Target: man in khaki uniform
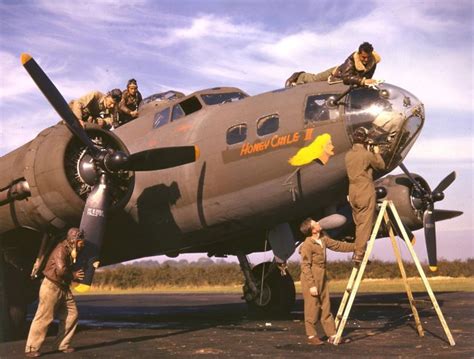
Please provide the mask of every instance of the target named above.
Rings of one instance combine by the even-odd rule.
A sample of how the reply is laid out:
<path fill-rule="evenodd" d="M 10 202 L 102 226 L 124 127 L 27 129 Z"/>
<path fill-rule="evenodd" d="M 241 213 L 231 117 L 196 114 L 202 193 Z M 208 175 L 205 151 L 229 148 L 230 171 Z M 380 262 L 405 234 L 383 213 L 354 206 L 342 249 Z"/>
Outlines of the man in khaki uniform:
<path fill-rule="evenodd" d="M 37 357 L 41 355 L 40 350 L 41 346 L 44 341 L 47 334 L 48 327 L 53 320 L 55 316 L 59 319 L 58 334 L 57 333 L 56 343 L 58 350 L 64 353 L 71 353 L 75 349 L 69 346 L 78 322 L 78 313 L 74 298 L 69 287 L 72 280 L 77 281 L 83 279 L 84 273 L 82 269 L 73 272 L 72 267 L 78 253 L 84 247 L 84 240 L 82 232 L 77 228 L 71 228 L 68 232 L 66 239 L 58 244 L 52 252 L 48 259 L 43 273 L 45 277 L 41 285 L 39 295 L 39 304 L 34 318 L 31 325 L 25 349 L 25 353 L 27 357 Z"/>
<path fill-rule="evenodd" d="M 355 237 L 355 249 L 353 258 L 354 262 L 359 263 L 363 260 L 367 241 L 368 241 L 373 227 L 376 201 L 375 187 L 373 181 L 372 170 L 383 170 L 385 167 L 385 163 L 379 152 L 379 148 L 374 145 L 374 152 L 370 152 L 366 147 L 368 130 L 363 127 L 359 127 L 354 131 L 353 138 L 353 148 L 345 155 L 345 163 L 349 181 L 349 199 L 352 209 L 353 217 L 356 228 Z"/>
<path fill-rule="evenodd" d="M 285 87 L 290 87 L 303 84 L 312 82 L 327 81 L 329 77 L 333 74 L 337 67 L 333 67 L 322 72 L 315 74 L 302 71 L 293 73 L 285 82 Z"/>
<path fill-rule="evenodd" d="M 120 89 L 113 89 L 105 95 L 98 91 L 93 91 L 75 100 L 72 100 L 69 104 L 70 107 L 75 116 L 79 119 L 80 124 L 84 127 L 84 122 L 95 123 L 103 128 L 110 128 L 113 123 L 113 118 L 116 114 L 116 107 L 121 100 L 122 96 L 122 93 Z"/>
<path fill-rule="evenodd" d="M 354 244 L 337 241 L 330 238 L 325 232 L 321 232 L 322 229 L 319 223 L 308 217 L 300 226 L 300 230 L 307 237 L 300 248 L 301 262 L 301 283 L 304 302 L 304 308 L 305 328 L 309 344 L 317 345 L 324 344 L 319 338 L 316 330 L 315 325 L 319 320 L 328 338 L 328 342 L 333 345 L 336 333 L 335 324 L 330 307 L 330 299 L 327 285 L 326 268 L 326 248 L 340 252 L 352 252 L 354 249 Z"/>

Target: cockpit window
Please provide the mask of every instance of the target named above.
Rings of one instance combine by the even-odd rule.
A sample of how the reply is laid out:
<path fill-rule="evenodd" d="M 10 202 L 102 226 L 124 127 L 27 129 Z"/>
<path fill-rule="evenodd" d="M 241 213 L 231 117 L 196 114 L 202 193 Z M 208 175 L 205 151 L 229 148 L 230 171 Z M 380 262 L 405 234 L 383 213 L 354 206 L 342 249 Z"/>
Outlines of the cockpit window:
<path fill-rule="evenodd" d="M 305 124 L 309 124 L 316 123 L 321 121 L 334 120 L 339 117 L 339 111 L 337 106 L 328 106 L 328 99 L 331 97 L 335 98 L 337 95 L 329 94 L 322 94 L 318 95 L 308 96 L 305 109 Z"/>
<path fill-rule="evenodd" d="M 269 116 L 267 116 L 262 118 L 257 121 L 257 132 L 258 136 L 264 136 L 273 133 L 277 131 L 279 127 L 279 118 L 277 114 L 273 114 Z"/>
<path fill-rule="evenodd" d="M 233 126 L 227 130 L 227 137 L 226 135 L 227 144 L 230 145 L 241 142 L 245 140 L 247 136 L 247 125 L 245 124 L 240 124 Z"/>
<path fill-rule="evenodd" d="M 181 102 L 175 106 L 176 110 L 176 113 L 173 109 L 173 115 L 177 114 L 175 115 L 178 117 L 171 119 L 174 120 L 183 117 L 182 113 L 184 113 L 184 116 L 185 116 L 200 110 L 202 106 L 200 102 L 196 96 L 187 99 Z"/>
<path fill-rule="evenodd" d="M 155 101 L 169 101 L 183 97 L 184 97 L 184 94 L 180 92 L 172 90 L 164 92 L 154 94 L 143 99 L 140 105 L 140 107 L 148 103 Z"/>
<path fill-rule="evenodd" d="M 185 116 L 185 114 L 180 104 L 178 104 L 173 107 L 172 115 L 171 120 L 172 121 L 174 121 L 180 118 Z"/>
<path fill-rule="evenodd" d="M 247 97 L 246 95 L 240 92 L 232 92 L 230 93 L 209 94 L 205 94 L 201 95 L 201 97 L 206 105 L 214 105 L 226 103 L 231 102 L 235 102 Z"/>
<path fill-rule="evenodd" d="M 155 114 L 153 125 L 153 128 L 157 128 L 162 126 L 168 123 L 169 122 L 170 108 L 168 107 L 163 110 Z"/>

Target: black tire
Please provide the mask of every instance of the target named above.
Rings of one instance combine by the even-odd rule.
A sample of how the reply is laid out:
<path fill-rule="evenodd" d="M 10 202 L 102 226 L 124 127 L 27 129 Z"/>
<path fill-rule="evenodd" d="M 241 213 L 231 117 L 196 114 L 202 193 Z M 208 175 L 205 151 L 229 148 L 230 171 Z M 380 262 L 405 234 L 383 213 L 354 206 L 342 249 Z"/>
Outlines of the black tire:
<path fill-rule="evenodd" d="M 264 280 L 263 285 L 263 293 L 253 300 L 247 302 L 250 312 L 257 315 L 287 316 L 292 309 L 295 303 L 295 297 L 296 295 L 294 282 L 288 271 L 286 271 L 286 275 L 282 276 L 279 269 L 273 266 L 273 269 Z M 262 288 L 261 282 L 262 276 L 262 271 L 265 271 L 265 275 L 267 275 L 269 269 L 272 268 L 272 263 L 266 262 L 255 266 L 252 270 L 252 274 L 257 282 L 257 286 L 259 290 Z"/>
<path fill-rule="evenodd" d="M 5 342 L 10 339 L 10 334 L 12 329 L 10 323 L 10 318 L 8 305 L 6 285 L 6 267 L 4 259 L 4 254 L 0 244 L 0 343 Z"/>
<path fill-rule="evenodd" d="M 5 251 L 2 247 L 0 242 L 0 302 L 1 306 L 0 319 L 0 342 L 22 339 L 26 337 L 27 331 L 26 314 L 27 316 L 27 305 L 37 299 L 39 290 L 40 280 L 30 280 L 28 273 L 31 268 L 24 266 L 22 262 L 31 262 L 29 259 L 25 260 L 19 256 L 17 250 L 9 251 Z"/>

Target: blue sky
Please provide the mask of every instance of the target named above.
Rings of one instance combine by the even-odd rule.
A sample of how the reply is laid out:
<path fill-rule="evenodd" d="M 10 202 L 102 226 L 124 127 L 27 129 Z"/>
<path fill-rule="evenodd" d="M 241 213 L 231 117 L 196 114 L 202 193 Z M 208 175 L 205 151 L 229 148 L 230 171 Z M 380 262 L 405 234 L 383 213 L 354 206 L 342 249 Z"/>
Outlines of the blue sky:
<path fill-rule="evenodd" d="M 471 0 L 437 1 L 216 1 L 147 1 L 143 0 L 69 1 L 0 1 L 0 156 L 5 154 L 34 137 L 40 130 L 57 122 L 58 118 L 20 65 L 19 53 L 30 52 L 50 76 L 68 101 L 94 89 L 104 91 L 117 87 L 123 88 L 129 78 L 136 78 L 143 96 L 173 88 L 186 93 L 200 89 L 224 85 L 239 87 L 253 95 L 280 87 L 291 73 L 298 70 L 316 72 L 341 63 L 363 41 L 370 41 L 383 58 L 375 77 L 404 88 L 415 94 L 425 104 L 427 119 L 422 134 L 405 161 L 410 170 L 424 176 L 433 187 L 452 170 L 457 170 L 458 178 L 446 192 L 446 199 L 436 207 L 465 211 L 463 216 L 450 221 L 438 223 L 438 245 L 440 256 L 448 259 L 474 257 L 473 242 L 473 112 L 473 4 Z M 377 258 L 390 259 L 389 243 L 379 242 L 375 254 Z M 422 259 L 426 258 L 423 235 L 420 230 L 418 252 Z"/>

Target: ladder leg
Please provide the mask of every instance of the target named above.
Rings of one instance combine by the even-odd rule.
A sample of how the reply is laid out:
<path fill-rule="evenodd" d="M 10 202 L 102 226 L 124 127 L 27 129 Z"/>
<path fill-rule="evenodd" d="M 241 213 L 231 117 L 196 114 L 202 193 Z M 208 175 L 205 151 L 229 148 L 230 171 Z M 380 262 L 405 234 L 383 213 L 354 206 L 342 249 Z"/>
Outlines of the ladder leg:
<path fill-rule="evenodd" d="M 399 227 L 400 227 L 403 235 L 403 238 L 408 248 L 423 282 L 424 285 L 432 302 L 439 319 L 451 346 L 455 346 L 455 342 L 441 310 L 434 294 L 429 283 L 422 267 L 414 250 L 412 245 L 409 240 L 403 225 L 397 212 L 395 207 L 391 201 L 390 203 L 390 207 Z"/>
<path fill-rule="evenodd" d="M 408 282 L 406 272 L 402 260 L 399 248 L 396 241 L 393 229 L 390 221 L 387 212 L 384 216 L 385 222 L 389 229 L 389 234 L 394 252 L 404 284 L 407 295 L 409 302 L 414 318 L 417 330 L 420 337 L 424 337 L 424 332 L 422 326 L 417 309 L 416 308 L 414 298 L 410 287 Z M 388 209 L 391 210 L 391 208 Z"/>
<path fill-rule="evenodd" d="M 342 318 L 342 315 L 344 311 L 347 301 L 351 292 L 352 291 L 354 282 L 358 271 L 358 267 L 353 267 L 347 286 L 342 299 L 335 319 L 335 323 L 336 329 L 337 329 Z"/>
<path fill-rule="evenodd" d="M 382 205 L 376 220 L 363 260 L 357 273 L 356 279 L 350 294 L 346 308 L 344 309 L 344 313 L 337 329 L 336 336 L 334 343 L 336 345 L 338 345 L 342 336 L 343 331 L 347 321 L 351 308 L 359 287 L 361 281 L 371 252 L 373 248 L 376 237 L 382 221 L 382 219 L 387 207 L 387 201 L 383 201 Z"/>

